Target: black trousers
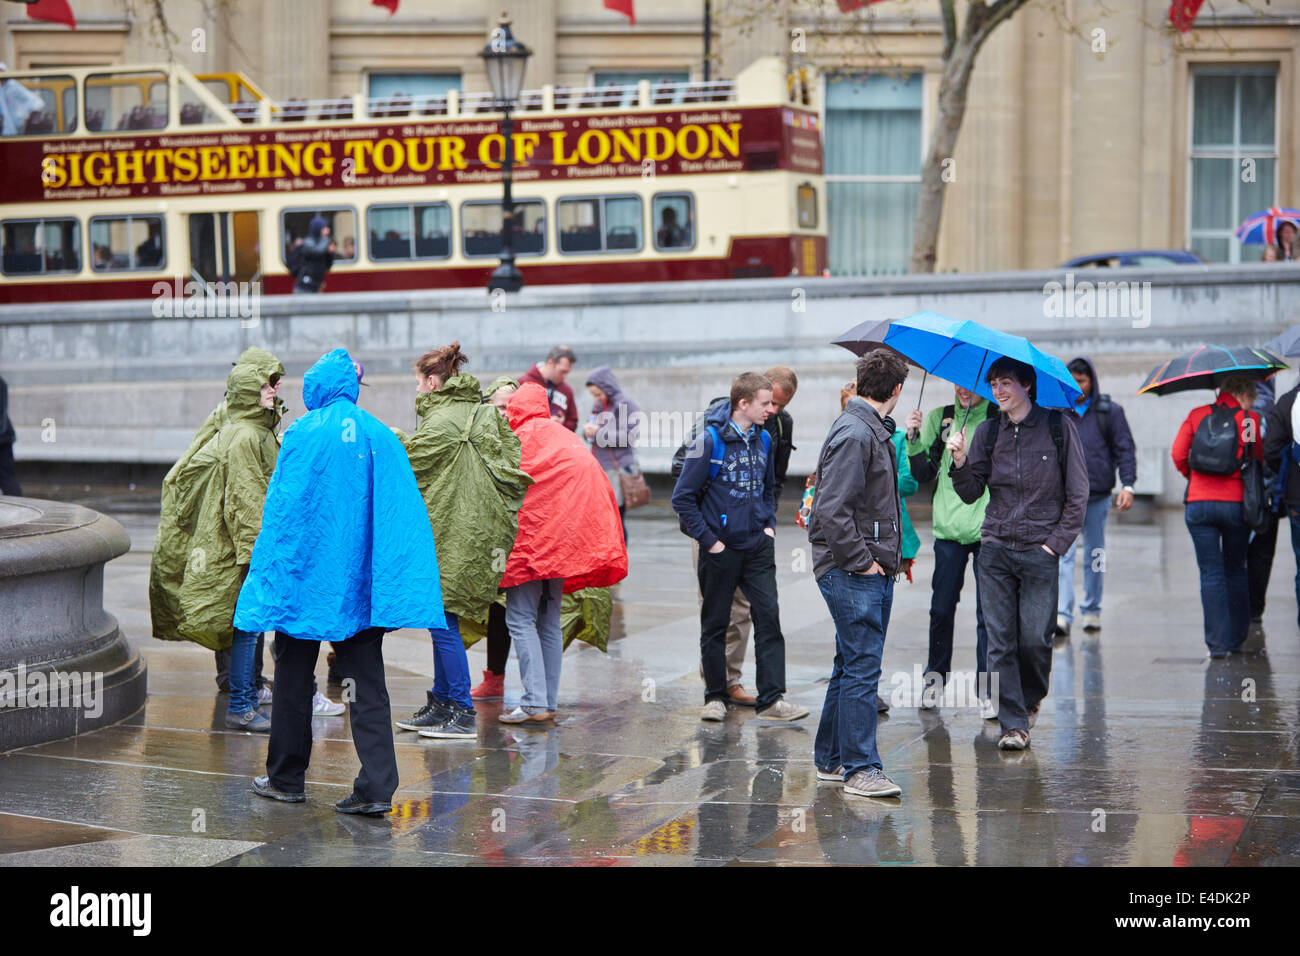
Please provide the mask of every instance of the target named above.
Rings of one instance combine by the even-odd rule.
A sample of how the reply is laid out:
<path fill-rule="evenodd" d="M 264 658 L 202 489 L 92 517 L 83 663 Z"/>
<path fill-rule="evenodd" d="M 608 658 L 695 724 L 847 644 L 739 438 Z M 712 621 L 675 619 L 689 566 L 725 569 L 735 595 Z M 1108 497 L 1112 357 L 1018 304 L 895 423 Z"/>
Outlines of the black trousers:
<path fill-rule="evenodd" d="M 1265 607 L 1265 599 L 1275 554 L 1279 519 L 1277 515 L 1270 514 L 1268 523 L 1263 529 L 1252 534 L 1247 549 L 1247 572 L 1251 619 L 1262 618 Z"/>
<path fill-rule="evenodd" d="M 22 490 L 17 479 L 11 443 L 0 443 L 0 494 L 12 496 L 22 496 Z"/>
<path fill-rule="evenodd" d="M 349 703 L 353 742 L 362 767 L 353 784 L 354 792 L 365 802 L 389 803 L 399 783 L 382 652 L 383 629 L 372 628 L 332 645 L 342 672 L 355 680 L 355 699 Z M 297 639 L 277 632 L 272 650 L 276 665 L 267 769 L 272 787 L 293 794 L 304 792 L 312 744 L 312 699 L 315 685 L 314 672 L 321 642 Z"/>
<path fill-rule="evenodd" d="M 499 604 L 494 602 L 489 608 L 487 627 L 487 670 L 497 676 L 505 673 L 511 642 L 511 638 L 506 623 L 505 608 Z"/>
<path fill-rule="evenodd" d="M 728 547 L 718 554 L 711 554 L 701 546 L 699 550 L 698 575 L 701 593 L 701 663 L 706 686 L 705 701 L 728 700 L 726 664 L 726 633 L 730 623 L 732 603 L 737 587 L 748 598 L 753 626 L 758 697 L 757 708 L 762 711 L 785 693 L 785 664 L 784 641 L 780 626 L 776 579 L 774 539 L 764 534 L 764 541 L 752 549 L 742 551 Z"/>

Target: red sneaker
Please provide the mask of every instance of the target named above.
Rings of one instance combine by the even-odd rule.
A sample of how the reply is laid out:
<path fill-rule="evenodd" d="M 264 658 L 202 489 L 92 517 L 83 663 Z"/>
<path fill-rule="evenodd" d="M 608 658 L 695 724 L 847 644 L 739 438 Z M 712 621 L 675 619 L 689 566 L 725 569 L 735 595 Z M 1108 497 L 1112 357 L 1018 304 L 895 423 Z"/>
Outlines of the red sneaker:
<path fill-rule="evenodd" d="M 499 699 L 504 697 L 504 674 L 495 674 L 486 669 L 483 673 L 483 680 L 479 685 L 471 690 L 470 695 L 472 699 Z"/>

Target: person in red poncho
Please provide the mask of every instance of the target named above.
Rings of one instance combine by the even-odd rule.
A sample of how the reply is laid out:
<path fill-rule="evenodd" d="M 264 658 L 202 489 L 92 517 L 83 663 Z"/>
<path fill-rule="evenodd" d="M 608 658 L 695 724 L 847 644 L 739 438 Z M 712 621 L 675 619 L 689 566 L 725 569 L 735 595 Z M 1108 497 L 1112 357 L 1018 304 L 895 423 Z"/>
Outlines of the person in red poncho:
<path fill-rule="evenodd" d="M 507 593 L 506 622 L 518 655 L 524 694 L 520 706 L 498 718 L 505 723 L 543 722 L 555 719 L 563 646 L 560 618 L 561 594 L 589 587 L 609 587 L 626 577 L 628 562 L 616 501 L 610 483 L 582 440 L 551 418 L 545 389 L 534 383 L 524 383 L 507 403 L 507 419 L 522 443 L 522 470 L 534 479 L 518 514 L 519 530 L 500 585 Z"/>

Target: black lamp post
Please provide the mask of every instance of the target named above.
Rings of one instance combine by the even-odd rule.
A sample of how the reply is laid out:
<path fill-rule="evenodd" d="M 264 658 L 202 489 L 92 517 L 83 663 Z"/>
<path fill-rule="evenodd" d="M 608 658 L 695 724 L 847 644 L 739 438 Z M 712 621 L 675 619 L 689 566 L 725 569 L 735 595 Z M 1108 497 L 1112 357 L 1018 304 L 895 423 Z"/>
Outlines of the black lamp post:
<path fill-rule="evenodd" d="M 515 265 L 514 244 L 514 226 L 515 210 L 512 197 L 512 172 L 514 161 L 511 111 L 520 96 L 527 60 L 532 51 L 512 36 L 508 15 L 503 13 L 480 54 L 484 62 L 495 101 L 503 108 L 503 169 L 502 244 L 501 264 L 494 271 L 488 283 L 488 290 L 518 291 L 523 286 L 523 279 Z"/>

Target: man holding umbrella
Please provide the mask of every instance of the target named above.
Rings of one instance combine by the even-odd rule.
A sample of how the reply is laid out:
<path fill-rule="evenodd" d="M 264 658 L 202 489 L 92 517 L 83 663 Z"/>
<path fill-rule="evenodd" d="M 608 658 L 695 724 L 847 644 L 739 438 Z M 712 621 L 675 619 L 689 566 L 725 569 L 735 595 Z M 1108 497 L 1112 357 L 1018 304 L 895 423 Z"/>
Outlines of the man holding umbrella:
<path fill-rule="evenodd" d="M 1037 375 L 1034 367 L 1003 355 L 988 365 L 986 379 L 1001 413 L 977 427 L 969 443 L 964 428 L 952 434 L 947 444 L 953 460 L 949 471 L 955 491 L 967 504 L 976 502 L 987 488 L 989 496 L 976 566 L 988 635 L 988 667 L 997 675 L 999 696 L 1000 750 L 1023 750 L 1029 746 L 1029 732 L 1050 686 L 1051 653 L 1049 630 L 1056 611 L 1058 591 L 1058 560 L 1082 530 L 1090 490 L 1082 446 L 1073 422 L 1059 411 L 1042 409 L 1035 402 Z"/>

